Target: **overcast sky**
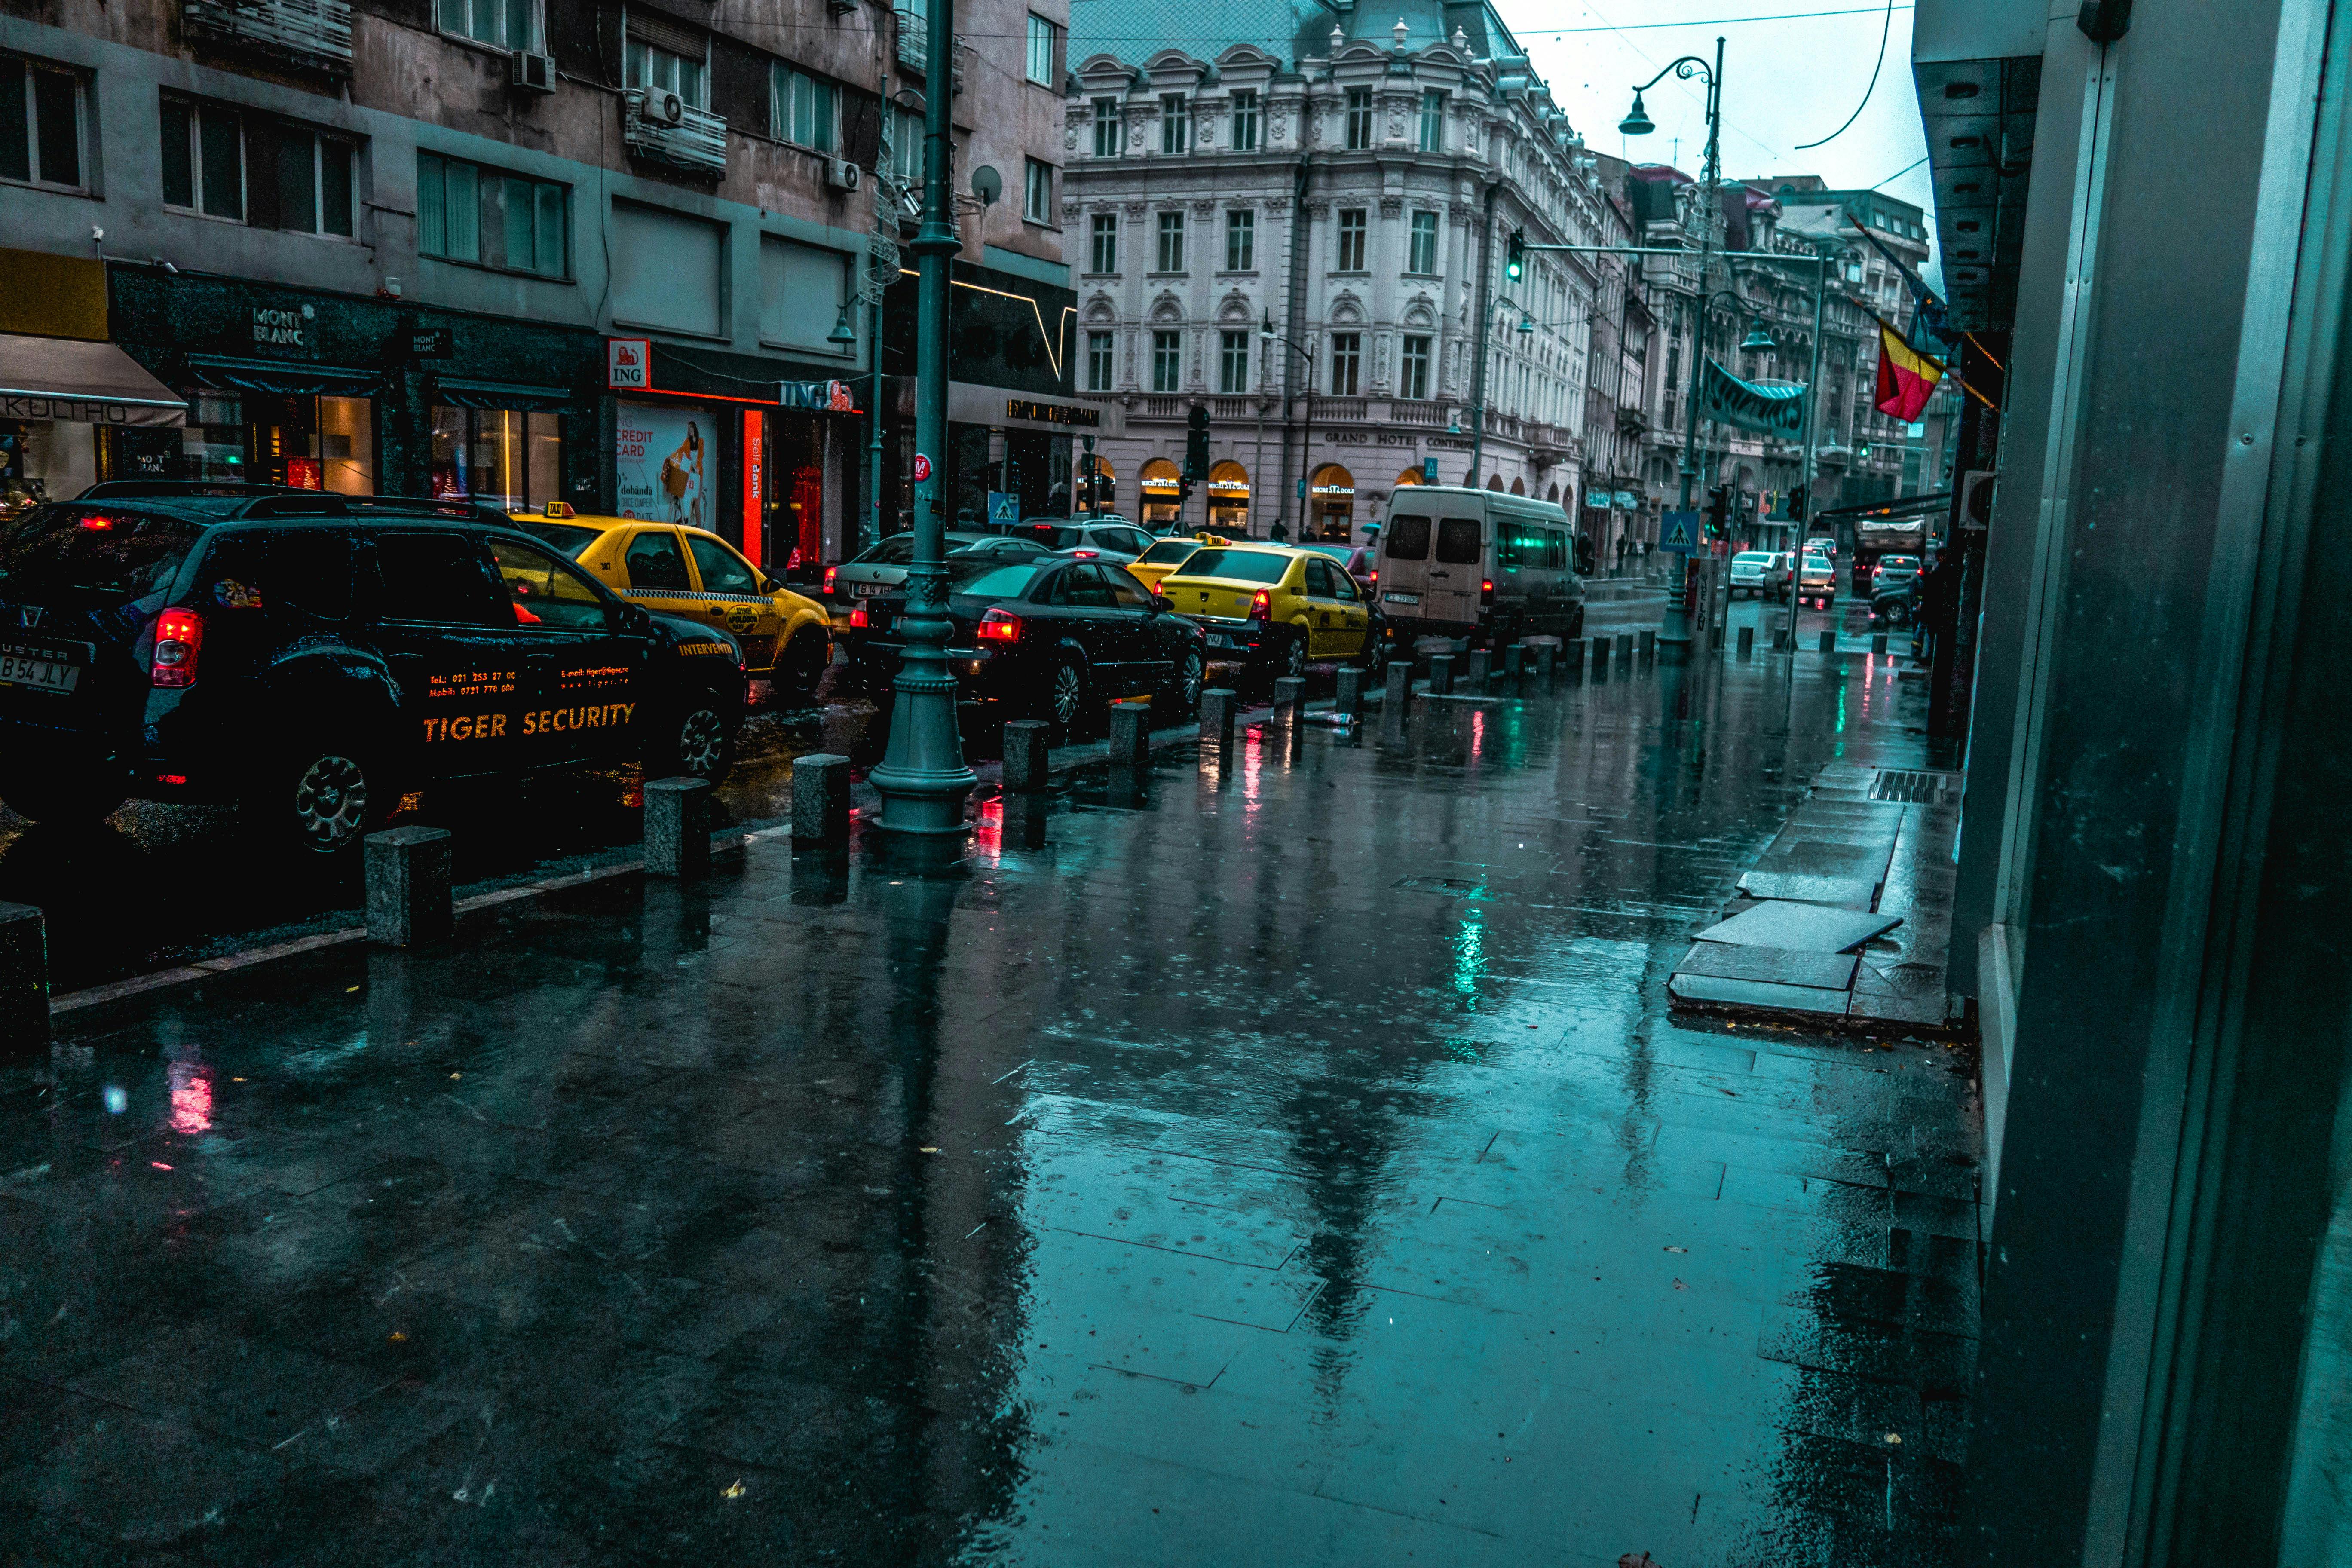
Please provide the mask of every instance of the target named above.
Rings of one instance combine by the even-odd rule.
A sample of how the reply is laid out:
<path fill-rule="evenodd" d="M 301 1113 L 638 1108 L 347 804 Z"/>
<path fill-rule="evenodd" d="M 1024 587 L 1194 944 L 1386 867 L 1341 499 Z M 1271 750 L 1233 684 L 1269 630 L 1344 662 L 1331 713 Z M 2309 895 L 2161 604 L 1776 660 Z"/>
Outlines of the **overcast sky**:
<path fill-rule="evenodd" d="M 1631 104 L 1633 88 L 1680 55 L 1713 58 L 1717 35 L 1725 37 L 1722 166 L 1727 179 L 1811 173 L 1839 188 L 1878 188 L 1932 210 L 1932 187 L 1925 163 L 1891 179 L 1927 153 L 1909 65 L 1911 6 L 1897 0 L 1891 13 L 1859 0 L 1494 0 L 1572 122 L 1591 147 L 1638 162 L 1673 163 L 1696 176 L 1705 143 L 1704 84 L 1668 78 L 1644 97 L 1657 132 L 1642 138 L 1623 138 L 1615 128 Z M 1824 146 L 1799 152 L 1796 145 L 1832 135 L 1864 100 L 1885 29 L 1885 63 L 1860 118 Z M 1801 17 L 1797 12 L 1844 12 Z"/>

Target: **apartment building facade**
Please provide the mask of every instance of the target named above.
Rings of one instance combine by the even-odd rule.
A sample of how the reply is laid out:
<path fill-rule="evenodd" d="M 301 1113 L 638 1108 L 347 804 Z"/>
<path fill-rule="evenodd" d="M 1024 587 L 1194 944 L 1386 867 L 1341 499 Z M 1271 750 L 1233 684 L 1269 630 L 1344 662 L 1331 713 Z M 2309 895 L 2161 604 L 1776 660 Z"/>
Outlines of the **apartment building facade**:
<path fill-rule="evenodd" d="M 535 0 L 8 1 L 0 11 L 0 193 L 13 277 L 70 284 L 3 289 L 10 384 L 59 395 L 0 411 L 0 497 L 64 496 L 101 477 L 226 478 L 674 518 L 717 529 L 778 570 L 836 558 L 871 523 L 872 473 L 901 492 L 906 396 L 889 347 L 913 322 L 898 244 L 911 234 L 926 68 L 919 15 L 851 3 L 714 7 L 698 0 L 569 5 Z M 982 0 L 960 60 L 955 163 L 966 189 L 982 166 L 1054 180 L 1053 87 L 1028 84 L 1036 36 L 1058 48 L 1067 0 L 1041 0 L 1010 26 Z M 1055 230 L 1010 204 L 961 204 L 958 300 L 990 312 L 1013 299 L 1039 325 L 1030 352 L 978 356 L 988 404 L 1065 403 L 1053 329 L 1066 311 Z M 113 420 L 89 370 L 104 343 L 115 379 L 144 375 L 136 423 Z M 887 437 L 874 464 L 875 413 Z"/>

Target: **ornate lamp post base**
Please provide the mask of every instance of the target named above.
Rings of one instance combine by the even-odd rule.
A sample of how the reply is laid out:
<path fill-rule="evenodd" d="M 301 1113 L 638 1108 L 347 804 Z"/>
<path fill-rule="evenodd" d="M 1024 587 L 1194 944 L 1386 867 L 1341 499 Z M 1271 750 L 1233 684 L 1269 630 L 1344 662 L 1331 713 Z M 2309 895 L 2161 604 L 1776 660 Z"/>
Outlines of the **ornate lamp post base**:
<path fill-rule="evenodd" d="M 934 837 L 959 834 L 971 829 L 964 814 L 965 801 L 978 780 L 963 761 L 957 721 L 956 683 L 940 649 L 944 638 L 918 637 L 910 626 L 908 645 L 894 687 L 895 700 L 890 735 L 884 760 L 867 777 L 883 800 L 874 826 L 888 833 Z"/>

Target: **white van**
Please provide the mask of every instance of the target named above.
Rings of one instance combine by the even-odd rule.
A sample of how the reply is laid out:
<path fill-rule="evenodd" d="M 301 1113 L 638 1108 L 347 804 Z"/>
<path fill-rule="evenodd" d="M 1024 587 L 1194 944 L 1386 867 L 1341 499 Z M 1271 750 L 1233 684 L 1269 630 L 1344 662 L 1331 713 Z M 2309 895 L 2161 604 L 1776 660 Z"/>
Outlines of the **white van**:
<path fill-rule="evenodd" d="M 1475 646 L 1500 647 L 1529 634 L 1580 637 L 1584 619 L 1584 590 L 1573 569 L 1576 532 L 1559 504 L 1461 486 L 1408 486 L 1392 493 L 1390 516 L 1381 533 L 1377 584 L 1381 609 L 1401 640 L 1427 636 L 1466 637 Z"/>

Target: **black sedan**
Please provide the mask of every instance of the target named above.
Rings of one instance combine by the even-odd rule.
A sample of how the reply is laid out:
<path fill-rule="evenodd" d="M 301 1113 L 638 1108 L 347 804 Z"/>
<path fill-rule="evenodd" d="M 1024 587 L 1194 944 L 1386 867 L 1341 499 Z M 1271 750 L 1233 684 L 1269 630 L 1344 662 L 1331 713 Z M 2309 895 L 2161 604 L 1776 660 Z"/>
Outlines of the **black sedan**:
<path fill-rule="evenodd" d="M 953 557 L 948 562 L 951 624 L 948 657 L 963 700 L 999 703 L 1074 730 L 1095 709 L 1120 697 L 1145 695 L 1186 714 L 1197 706 L 1206 669 L 1206 637 L 1198 623 L 1169 612 L 1122 569 L 1104 563 L 1051 559 L 1020 564 Z M 906 601 L 902 589 L 860 602 L 843 637 L 854 679 L 875 690 L 886 687 L 898 668 Z"/>

